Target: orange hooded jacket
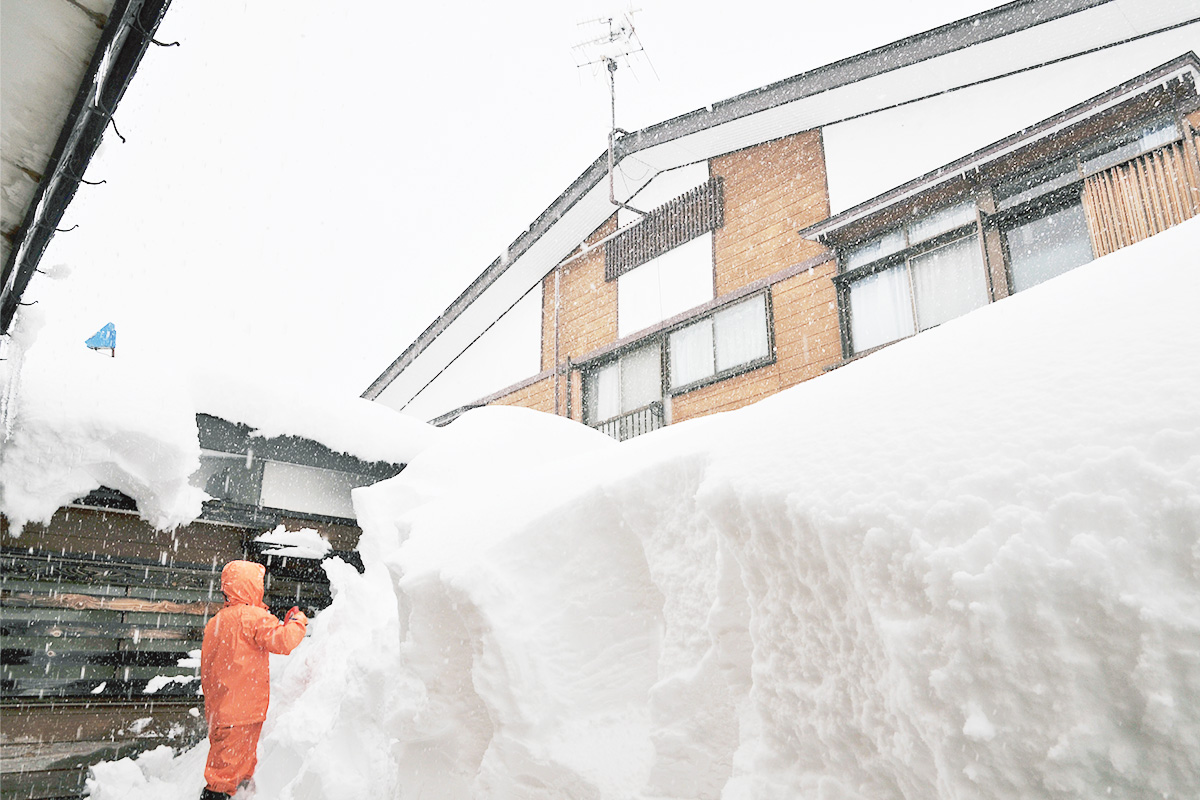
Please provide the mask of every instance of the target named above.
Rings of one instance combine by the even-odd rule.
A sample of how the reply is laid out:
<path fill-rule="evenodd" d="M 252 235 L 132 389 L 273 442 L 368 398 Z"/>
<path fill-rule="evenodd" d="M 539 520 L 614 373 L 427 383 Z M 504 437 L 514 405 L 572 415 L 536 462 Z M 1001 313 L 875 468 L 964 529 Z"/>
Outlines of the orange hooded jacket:
<path fill-rule="evenodd" d="M 283 625 L 263 604 L 265 566 L 247 561 L 231 561 L 222 570 L 222 590 L 226 598 L 225 606 L 205 626 L 201 652 L 201 680 L 205 701 L 205 713 L 210 728 L 260 723 L 265 719 L 269 700 L 269 653 L 288 654 L 305 638 L 306 620 L 302 616 Z"/>

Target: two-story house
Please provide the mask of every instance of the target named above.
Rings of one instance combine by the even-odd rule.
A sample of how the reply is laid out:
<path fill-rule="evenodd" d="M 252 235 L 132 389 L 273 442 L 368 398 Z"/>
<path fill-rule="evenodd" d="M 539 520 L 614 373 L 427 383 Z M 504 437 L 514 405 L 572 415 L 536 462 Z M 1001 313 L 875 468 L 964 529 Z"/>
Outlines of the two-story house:
<path fill-rule="evenodd" d="M 620 206 L 610 201 L 609 154 L 603 154 L 376 379 L 363 396 L 442 423 L 479 404 L 515 404 L 573 418 L 623 439 L 675 422 L 739 407 L 835 368 L 847 361 L 1017 291 L 1197 214 L 1197 80 L 1200 21 L 1188 3 L 1166 0 L 1144 3 L 1022 0 L 873 50 L 618 138 L 611 180 Z M 517 351 L 526 356 L 520 366 L 505 374 L 503 364 Z"/>

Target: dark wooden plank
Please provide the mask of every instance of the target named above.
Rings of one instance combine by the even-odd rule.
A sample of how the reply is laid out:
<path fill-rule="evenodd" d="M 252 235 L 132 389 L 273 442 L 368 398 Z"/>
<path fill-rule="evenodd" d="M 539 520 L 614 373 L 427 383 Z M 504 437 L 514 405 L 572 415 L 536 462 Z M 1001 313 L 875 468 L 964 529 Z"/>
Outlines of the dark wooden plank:
<path fill-rule="evenodd" d="M 182 603 L 165 600 L 153 600 L 130 597 L 97 597 L 85 594 L 16 592 L 0 589 L 0 603 L 9 608 L 57 608 L 83 610 L 106 610 L 126 612 L 165 612 L 171 614 L 213 616 L 224 604 L 214 602 Z"/>
<path fill-rule="evenodd" d="M 0 726 L 4 731 L 6 741 L 14 743 L 65 742 L 97 740 L 110 740 L 136 720 L 150 718 L 151 722 L 142 730 L 143 734 L 157 733 L 166 736 L 174 727 L 203 726 L 203 699 L 195 697 L 167 699 L 155 696 L 138 696 L 132 700 L 110 699 L 60 699 L 5 701 L 0 705 Z M 190 710 L 197 709 L 194 716 Z M 136 688 L 140 692 L 142 683 Z"/>
<path fill-rule="evenodd" d="M 79 798 L 84 787 L 87 774 L 86 769 L 72 768 L 4 773 L 0 778 L 0 800 L 60 800 L 64 798 Z M 106 759 L 98 757 L 97 762 Z"/>
<path fill-rule="evenodd" d="M 172 531 L 158 531 L 135 514 L 77 507 L 68 507 L 57 510 L 48 525 L 31 524 L 26 527 L 19 541 L 23 547 L 51 553 L 126 561 L 137 559 L 147 562 L 201 568 L 219 567 L 231 559 L 243 557 L 243 539 L 254 531 L 232 526 L 195 522 Z"/>
<path fill-rule="evenodd" d="M 152 697 L 161 699 L 182 698 L 191 698 L 193 702 L 201 701 L 198 681 L 183 683 L 170 682 L 152 693 L 146 691 L 149 681 L 158 675 L 159 669 L 149 669 L 145 675 L 127 680 L 119 678 L 77 680 L 71 681 L 43 677 L 14 679 L 0 678 L 0 685 L 6 699 L 46 700 L 50 699 L 88 701 L 96 703 L 98 707 L 113 700 L 133 700 Z"/>
<path fill-rule="evenodd" d="M 200 641 L 203 634 L 203 627 L 199 625 L 167 627 L 142 624 L 118 623 L 96 623 L 78 620 L 18 620 L 0 623 L 0 634 L 16 636 L 43 636 L 55 638 L 83 637 L 88 638 L 121 638 L 134 639 L 138 642 L 159 639 Z M 192 620 L 200 619 L 195 617 L 187 617 Z"/>
<path fill-rule="evenodd" d="M 18 592 L 33 592 L 40 593 L 55 592 L 85 594 L 96 596 L 126 596 L 128 587 L 117 584 L 95 584 L 73 583 L 58 581 L 21 580 L 6 574 L 0 580 L 0 589 Z"/>
<path fill-rule="evenodd" d="M 158 565 L 119 562 L 73 557 L 15 555 L 6 551 L 0 558 L 0 566 L 7 577 L 24 581 L 35 581 L 43 584 L 64 583 L 102 586 L 109 585 L 174 588 L 213 591 L 216 598 L 220 596 L 220 570 L 204 570 L 177 568 Z"/>
<path fill-rule="evenodd" d="M 75 650 L 65 649 L 49 651 L 11 648 L 4 644 L 0 662 L 3 666 L 44 668 L 48 666 L 79 665 L 91 664 L 95 665 L 153 667 L 176 667 L 179 660 L 189 658 L 187 650 L 161 650 L 141 649 L 119 650 L 115 644 L 106 650 L 87 649 Z"/>

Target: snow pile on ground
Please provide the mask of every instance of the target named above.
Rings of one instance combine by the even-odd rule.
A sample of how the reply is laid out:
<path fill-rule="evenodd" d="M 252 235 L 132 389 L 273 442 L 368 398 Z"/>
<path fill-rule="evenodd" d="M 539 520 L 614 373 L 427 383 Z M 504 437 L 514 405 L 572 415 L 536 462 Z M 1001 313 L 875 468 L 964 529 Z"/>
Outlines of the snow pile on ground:
<path fill-rule="evenodd" d="M 812 800 L 1188 797 L 1200 786 L 1200 363 L 1200 220 L 1191 222 L 746 409 L 682 424 L 615 446 L 561 420 L 509 409 L 482 409 L 460 418 L 399 477 L 356 492 L 366 573 L 327 561 L 336 598 L 297 653 L 273 663 L 273 703 L 262 741 L 256 787 L 243 798 L 808 798 Z M 203 745 L 168 763 L 163 751 L 96 767 L 92 798 L 192 798 L 202 782 Z"/>
<path fill-rule="evenodd" d="M 204 493 L 188 484 L 188 478 L 200 465 L 195 417 L 189 396 L 180 390 L 180 383 L 165 376 L 159 366 L 129 357 L 118 358 L 84 348 L 81 341 L 75 350 L 57 353 L 52 364 L 31 360 L 18 374 L 4 375 L 7 397 L 5 430 L 0 431 L 0 508 L 18 532 L 27 522 L 47 522 L 59 507 L 102 486 L 118 489 L 136 500 L 142 517 L 158 528 L 170 528 L 190 521 L 200 514 Z M 21 352 L 12 356 L 16 360 L 25 358 Z"/>

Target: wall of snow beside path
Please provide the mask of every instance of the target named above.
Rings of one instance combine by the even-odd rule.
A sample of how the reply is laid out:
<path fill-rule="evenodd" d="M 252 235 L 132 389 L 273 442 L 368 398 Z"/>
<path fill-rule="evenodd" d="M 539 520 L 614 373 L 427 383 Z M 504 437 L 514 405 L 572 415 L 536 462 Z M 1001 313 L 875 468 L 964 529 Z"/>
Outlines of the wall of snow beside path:
<path fill-rule="evenodd" d="M 261 748 L 256 798 L 363 797 L 962 799 L 1187 797 L 1200 785 L 1200 402 L 1200 264 L 1200 222 L 1192 222 L 745 409 L 682 424 L 615 446 L 556 419 L 491 408 L 466 415 L 392 481 L 355 491 L 368 571 L 330 570 L 337 595 L 301 651 L 273 666 L 276 691 Z M 198 765 L 184 757 L 174 767 L 178 787 L 196 786 Z M 126 762 L 99 768 L 96 798 L 115 783 Z M 122 797 L 186 797 L 147 790 Z"/>
<path fill-rule="evenodd" d="M 186 482 L 200 464 L 194 410 L 178 378 L 164 373 L 164 365 L 142 361 L 128 354 L 113 359 L 105 352 L 87 350 L 81 343 L 73 350 L 20 349 L 13 357 L 19 369 L 2 375 L 9 401 L 7 429 L 0 432 L 0 509 L 18 532 L 27 522 L 48 522 L 58 508 L 102 485 L 119 490 L 136 500 L 141 516 L 156 527 L 165 529 L 189 522 L 199 515 L 204 494 Z"/>

